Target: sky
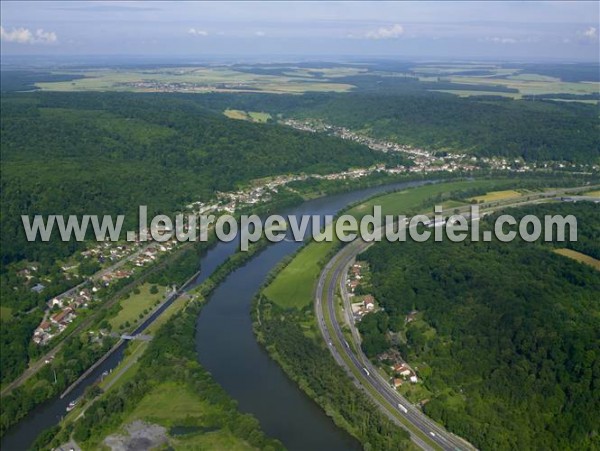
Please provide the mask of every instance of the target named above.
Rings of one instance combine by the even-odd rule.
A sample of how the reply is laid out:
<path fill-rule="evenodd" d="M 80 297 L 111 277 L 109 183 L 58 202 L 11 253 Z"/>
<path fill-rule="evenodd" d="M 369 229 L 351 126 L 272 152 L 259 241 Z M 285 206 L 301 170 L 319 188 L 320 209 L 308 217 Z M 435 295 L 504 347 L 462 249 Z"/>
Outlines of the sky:
<path fill-rule="evenodd" d="M 421 57 L 508 59 L 523 61 L 555 60 L 599 61 L 600 3 L 595 1 L 465 2 L 444 1 L 440 2 L 274 2 L 177 2 L 5 1 L 1 3 L 1 50 L 3 55 L 131 55 L 191 57 L 222 56 L 264 57 L 269 55 L 294 56 Z"/>

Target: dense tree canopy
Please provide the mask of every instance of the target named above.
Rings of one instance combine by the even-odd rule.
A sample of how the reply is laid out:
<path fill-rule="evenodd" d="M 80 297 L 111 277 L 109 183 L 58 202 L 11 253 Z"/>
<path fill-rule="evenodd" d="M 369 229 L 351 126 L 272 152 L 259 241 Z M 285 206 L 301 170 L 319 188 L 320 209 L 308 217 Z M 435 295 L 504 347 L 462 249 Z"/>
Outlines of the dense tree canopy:
<path fill-rule="evenodd" d="M 191 200 L 212 198 L 216 191 L 228 191 L 251 179 L 285 173 L 311 172 L 320 173 L 333 172 L 353 166 L 367 166 L 388 158 L 363 146 L 323 136 L 300 132 L 276 125 L 263 125 L 231 120 L 207 110 L 196 102 L 167 96 L 106 93 L 33 93 L 31 94 L 3 94 L 1 122 L 2 156 L 2 257 L 4 263 L 20 259 L 47 260 L 70 254 L 77 243 L 64 244 L 59 242 L 26 244 L 20 215 L 49 214 L 126 214 L 130 224 L 134 224 L 138 205 L 149 205 L 149 211 L 172 212 Z"/>
<path fill-rule="evenodd" d="M 432 374 L 423 373 L 424 384 L 434 395 L 425 406 L 426 413 L 483 449 L 590 449 L 598 446 L 598 426 L 600 422 L 600 343 L 599 313 L 600 274 L 592 268 L 553 253 L 553 246 L 536 243 L 465 242 L 459 243 L 429 241 L 424 243 L 380 243 L 369 249 L 362 257 L 370 263 L 374 295 L 385 311 L 373 316 L 360 327 L 366 335 L 364 350 L 372 356 L 391 346 L 397 346 L 406 359 L 428 363 Z M 599 218 L 597 206 L 590 203 L 572 205 L 546 205 L 533 208 L 535 214 L 577 214 L 579 235 L 584 243 L 582 250 L 596 248 Z M 413 309 L 422 312 L 423 320 L 404 325 L 404 316 Z M 517 217 L 531 212 L 526 209 L 512 211 Z M 394 333 L 396 344 L 392 345 L 389 332 Z M 382 331 L 385 321 L 389 321 L 389 327 Z"/>

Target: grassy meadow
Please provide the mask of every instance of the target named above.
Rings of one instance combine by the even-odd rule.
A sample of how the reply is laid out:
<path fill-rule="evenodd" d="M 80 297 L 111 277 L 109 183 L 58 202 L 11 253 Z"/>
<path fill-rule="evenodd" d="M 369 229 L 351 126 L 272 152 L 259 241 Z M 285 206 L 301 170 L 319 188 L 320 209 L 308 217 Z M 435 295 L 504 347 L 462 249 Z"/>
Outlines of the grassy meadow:
<path fill-rule="evenodd" d="M 152 285 L 148 283 L 139 286 L 139 294 L 132 293 L 129 297 L 120 301 L 121 310 L 112 318 L 109 321 L 114 331 L 122 330 L 121 325 L 125 330 L 129 329 L 127 323 L 132 326 L 141 321 L 140 315 L 144 316 L 153 309 L 156 304 L 164 299 L 165 295 L 165 287 L 157 286 L 158 292 L 154 294 L 150 292 Z"/>
<path fill-rule="evenodd" d="M 290 263 L 286 266 L 263 292 L 267 298 L 281 307 L 300 309 L 312 304 L 314 288 L 327 255 L 334 246 L 336 242 L 311 242 L 301 250 Z M 428 185 L 388 194 L 376 197 L 355 206 L 347 212 L 359 219 L 368 214 L 372 214 L 374 205 L 381 206 L 383 215 L 394 215 L 415 213 L 423 208 L 423 204 L 434 197 L 441 194 L 476 188 L 484 189 L 489 186 L 498 186 L 498 181 L 488 180 L 477 180 L 475 181 L 462 181 Z M 459 202 L 454 201 L 451 208 L 458 206 Z M 507 185 L 512 181 L 504 181 Z"/>

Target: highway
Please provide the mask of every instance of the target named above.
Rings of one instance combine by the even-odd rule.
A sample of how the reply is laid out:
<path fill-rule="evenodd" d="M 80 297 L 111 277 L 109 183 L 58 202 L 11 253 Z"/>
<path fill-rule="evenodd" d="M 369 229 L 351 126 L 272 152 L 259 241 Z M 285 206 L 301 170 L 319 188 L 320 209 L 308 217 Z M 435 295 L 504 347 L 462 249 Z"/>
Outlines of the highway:
<path fill-rule="evenodd" d="M 446 430 L 429 418 L 404 398 L 383 378 L 360 350 L 360 344 L 355 343 L 357 351 L 356 355 L 347 343 L 340 326 L 336 319 L 335 304 L 335 298 L 336 286 L 346 268 L 356 255 L 368 247 L 370 243 L 355 241 L 341 250 L 324 269 L 319 280 L 316 292 L 316 313 L 319 327 L 336 361 L 347 370 L 356 384 L 364 387 L 369 386 L 374 390 L 384 399 L 385 403 L 375 397 L 367 390 L 366 391 L 390 419 L 400 426 L 408 430 L 414 443 L 422 449 L 467 450 L 476 448 Z M 413 428 L 409 428 L 406 424 L 399 419 L 400 414 Z M 348 365 L 348 361 L 352 363 L 355 372 Z M 328 316 L 327 320 L 323 308 L 327 309 Z"/>
<path fill-rule="evenodd" d="M 352 333 L 353 349 L 347 342 L 336 316 L 336 286 L 339 285 L 343 300 L 345 274 L 354 258 L 374 243 L 358 239 L 343 247 L 328 263 L 321 273 L 315 292 L 315 309 L 318 326 L 330 351 L 337 363 L 345 369 L 358 387 L 362 388 L 390 419 L 410 432 L 411 440 L 422 449 L 465 450 L 477 449 L 468 442 L 446 430 L 428 417 L 420 410 L 399 394 L 379 372 L 363 353 L 361 349 L 359 336 L 351 318 L 351 312 L 347 312 Z M 497 209 L 542 202 L 572 190 L 559 190 L 528 197 L 524 196 L 503 202 L 490 202 L 483 205 L 480 213 L 491 210 L 492 204 Z"/>

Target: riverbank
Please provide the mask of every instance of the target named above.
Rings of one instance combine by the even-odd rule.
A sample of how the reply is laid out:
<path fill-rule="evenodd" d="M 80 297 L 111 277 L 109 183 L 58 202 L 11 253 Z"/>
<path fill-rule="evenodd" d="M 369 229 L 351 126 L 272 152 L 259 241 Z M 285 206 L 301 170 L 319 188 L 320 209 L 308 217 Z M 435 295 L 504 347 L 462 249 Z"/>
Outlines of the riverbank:
<path fill-rule="evenodd" d="M 153 404 L 149 401 L 160 396 L 163 413 L 159 420 L 166 426 L 173 428 L 181 426 L 202 429 L 209 427 L 214 429 L 211 433 L 224 430 L 229 431 L 226 435 L 231 443 L 231 434 L 241 440 L 238 445 L 250 444 L 252 448 L 278 449 L 280 445 L 275 441 L 269 439 L 261 432 L 257 422 L 250 416 L 238 413 L 235 404 L 195 361 L 193 342 L 188 339 L 193 333 L 193 325 L 208 296 L 229 273 L 246 262 L 268 245 L 268 241 L 262 240 L 250 247 L 249 252 L 236 252 L 216 269 L 206 280 L 186 294 L 187 301 L 171 304 L 165 313 L 170 318 L 155 331 L 154 337 L 141 356 L 133 352 L 115 370 L 118 374 L 123 367 L 129 375 L 126 382 L 120 383 L 113 379 L 109 381 L 113 388 L 104 393 L 90 391 L 80 403 L 86 406 L 85 410 L 74 411 L 75 416 L 68 416 L 60 427 L 42 435 L 34 446 L 39 449 L 52 448 L 73 439 L 86 448 L 98 446 L 107 435 L 118 431 L 135 419 L 156 420 L 157 411 L 139 407 L 140 403 Z M 231 423 L 222 423 L 218 429 L 202 420 L 206 412 L 197 408 L 184 418 L 165 415 L 169 410 L 180 411 L 181 407 L 176 401 L 180 396 L 166 397 L 160 392 L 168 388 L 196 400 L 210 411 L 221 410 L 229 416 L 238 417 Z M 199 444 L 196 436 L 189 445 Z M 247 425 L 240 431 L 239 422 Z"/>
<path fill-rule="evenodd" d="M 360 414 L 352 410 L 345 409 L 344 400 L 350 396 L 358 396 L 352 380 L 336 365 L 318 331 L 315 317 L 311 308 L 314 297 L 314 287 L 322 268 L 339 247 L 340 242 L 328 243 L 310 243 L 298 251 L 294 256 L 281 264 L 270 274 L 253 303 L 253 325 L 258 340 L 272 357 L 298 386 L 321 406 L 324 411 L 333 418 L 336 424 L 358 438 L 364 444 L 377 440 L 368 435 L 374 428 L 365 431 L 355 426 L 361 424 Z M 407 214 L 414 213 L 437 202 L 451 202 L 453 192 L 459 192 L 464 199 L 472 192 L 500 189 L 513 183 L 500 180 L 453 182 L 415 188 L 404 192 L 379 196 L 350 207 L 345 211 L 359 218 L 369 212 L 374 202 L 381 206 L 384 214 Z M 377 410 L 376 406 L 371 406 L 370 411 Z M 390 420 L 383 418 L 384 424 Z"/>
<path fill-rule="evenodd" d="M 358 194 L 355 196 L 333 196 L 337 199 L 351 199 L 347 201 L 340 201 L 344 204 L 336 204 L 333 210 L 329 212 L 337 212 L 337 209 L 344 207 L 350 203 L 353 203 L 360 199 L 374 194 L 378 190 L 367 191 L 364 193 L 368 192 L 372 194 Z M 153 283 L 162 283 L 166 280 L 168 281 L 172 276 L 168 273 L 174 268 L 165 268 L 165 271 L 160 274 L 156 274 L 156 278 L 151 281 Z M 285 249 L 285 252 L 292 251 L 300 245 L 300 243 L 291 243 L 283 242 L 281 243 L 273 244 L 272 247 L 276 247 L 279 249 Z M 214 267 L 211 268 L 211 262 L 215 259 L 209 258 L 204 260 L 202 265 L 204 274 L 209 274 L 214 271 Z M 239 293 L 233 294 L 237 296 L 241 295 L 244 299 L 247 294 L 249 299 L 258 287 L 252 288 L 256 285 L 250 284 L 248 288 L 241 288 L 239 289 L 247 291 L 241 294 Z M 203 340 L 207 343 L 214 344 L 214 339 L 215 335 L 223 333 L 230 338 L 230 332 L 225 332 L 225 330 L 216 330 L 208 339 L 203 336 Z M 219 243 L 215 249 L 221 249 L 214 252 L 220 252 L 224 249 L 232 249 L 235 247 L 235 243 Z M 269 262 L 273 261 L 275 265 L 283 256 L 278 251 L 274 251 L 274 255 L 269 255 Z M 315 200 L 318 205 L 327 205 L 331 204 L 332 200 L 323 198 Z M 250 273 L 252 273 L 257 283 L 262 282 L 261 276 L 262 272 L 252 271 L 251 269 Z M 212 368 L 208 368 L 210 372 L 216 375 L 217 382 L 222 383 L 221 374 L 214 372 Z M 239 357 L 230 356 L 226 358 L 229 362 L 233 361 L 237 362 Z M 197 266 L 197 255 L 194 263 L 190 263 L 192 270 L 195 270 Z M 230 395 L 235 392 L 230 390 L 226 383 L 223 383 Z M 380 193 L 393 188 L 386 188 L 382 187 Z M 57 412 L 64 412 L 64 407 L 57 409 Z M 219 318 L 219 321 L 227 321 L 229 318 Z M 244 385 L 248 387 L 248 381 L 244 379 Z M 247 310 L 242 310 L 244 315 L 248 314 Z M 242 366 L 240 366 L 238 362 L 237 368 L 241 370 Z M 250 407 L 247 411 L 251 411 L 255 407 Z M 298 211 L 303 211 L 302 208 L 297 208 Z M 323 212 L 328 212 L 328 210 L 323 210 Z M 204 313 L 200 317 L 205 317 Z M 252 334 L 251 329 L 250 325 L 250 334 Z M 261 423 L 263 422 L 263 418 L 261 418 Z M 246 302 L 241 300 L 238 302 Z M 244 341 L 248 341 L 247 337 Z M 234 394 L 234 398 L 238 398 Z M 255 266 L 254 261 L 252 266 Z M 235 352 L 240 352 L 239 349 Z M 30 432 L 28 437 L 31 437 Z M 314 205 L 314 201 L 313 203 L 309 205 Z M 209 253 L 213 251 L 206 251 Z M 218 285 L 218 281 L 215 285 Z M 210 321 L 214 322 L 216 321 L 212 320 Z M 200 333 L 203 333 L 202 329 Z M 278 256 L 281 255 L 281 258 Z M 190 261 L 194 259 L 190 259 Z M 246 348 L 239 348 L 244 349 Z"/>

